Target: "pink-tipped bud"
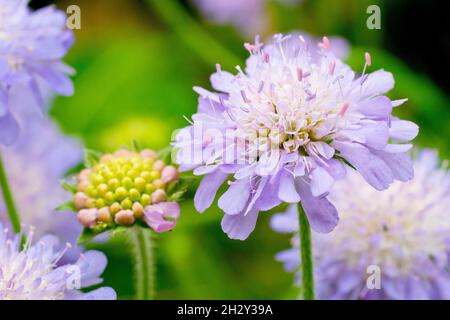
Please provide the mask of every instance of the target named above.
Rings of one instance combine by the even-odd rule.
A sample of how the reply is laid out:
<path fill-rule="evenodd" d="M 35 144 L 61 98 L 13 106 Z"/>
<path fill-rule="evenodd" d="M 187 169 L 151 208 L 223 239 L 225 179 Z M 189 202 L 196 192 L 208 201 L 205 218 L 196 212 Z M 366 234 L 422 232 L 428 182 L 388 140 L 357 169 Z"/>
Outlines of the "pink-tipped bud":
<path fill-rule="evenodd" d="M 145 149 L 141 151 L 140 154 L 143 158 L 154 159 L 158 158 L 157 157 L 157 156 L 156 152 L 150 149 Z"/>
<path fill-rule="evenodd" d="M 161 160 L 157 160 L 153 165 L 153 170 L 161 172 L 164 168 L 165 167 L 165 163 Z"/>
<path fill-rule="evenodd" d="M 88 197 L 82 192 L 77 192 L 74 197 L 74 204 L 76 209 L 79 210 L 80 210 L 87 207 L 87 205 Z"/>
<path fill-rule="evenodd" d="M 365 61 L 367 65 L 367 66 L 371 66 L 372 62 L 371 61 L 371 55 L 367 52 L 365 52 Z"/>
<path fill-rule="evenodd" d="M 98 210 L 94 208 L 90 209 L 84 209 L 78 212 L 77 218 L 82 225 L 89 228 L 95 226 L 97 222 L 97 216 Z"/>
<path fill-rule="evenodd" d="M 131 156 L 133 154 L 128 150 L 124 149 L 120 149 L 115 152 L 114 151 L 114 156 L 116 157 L 123 158 L 127 158 Z"/>
<path fill-rule="evenodd" d="M 164 168 L 161 174 L 161 178 L 164 182 L 169 183 L 178 179 L 179 177 L 179 173 L 177 169 L 173 166 L 168 166 Z"/>
<path fill-rule="evenodd" d="M 132 207 L 132 209 L 133 213 L 136 218 L 141 218 L 144 214 L 144 209 L 143 207 L 140 203 L 136 202 L 135 202 Z"/>
<path fill-rule="evenodd" d="M 132 210 L 120 210 L 115 216 L 115 222 L 120 225 L 131 225 L 135 222 L 135 218 Z"/>
<path fill-rule="evenodd" d="M 97 216 L 99 221 L 107 223 L 110 223 L 112 220 L 112 216 L 110 211 L 108 207 L 104 207 L 98 210 L 98 214 Z"/>
<path fill-rule="evenodd" d="M 152 203 L 154 204 L 162 202 L 166 200 L 166 192 L 162 189 L 158 189 L 154 191 L 151 196 Z"/>
<path fill-rule="evenodd" d="M 80 183 L 89 179 L 89 174 L 90 176 L 91 170 L 89 169 L 83 169 L 77 176 L 77 182 Z"/>

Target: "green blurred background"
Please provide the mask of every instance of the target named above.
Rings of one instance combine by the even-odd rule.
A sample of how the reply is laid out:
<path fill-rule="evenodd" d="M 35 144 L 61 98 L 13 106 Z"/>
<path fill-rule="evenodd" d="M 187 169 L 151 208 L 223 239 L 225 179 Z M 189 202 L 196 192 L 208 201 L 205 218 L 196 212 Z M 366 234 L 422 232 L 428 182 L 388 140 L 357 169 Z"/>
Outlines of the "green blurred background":
<path fill-rule="evenodd" d="M 81 7 L 81 29 L 75 32 L 77 40 L 66 61 L 78 71 L 74 78 L 76 94 L 69 98 L 58 98 L 50 113 L 66 133 L 80 137 L 89 148 L 108 152 L 135 139 L 143 146 L 160 149 L 170 142 L 172 130 L 187 125 L 181 115 L 190 115 L 196 111 L 197 95 L 191 90 L 195 84 L 209 88 L 209 74 L 215 70 L 215 63 L 219 61 L 224 69 L 232 70 L 235 64 L 243 65 L 247 55 L 242 45 L 244 41 L 252 41 L 230 25 L 215 25 L 207 22 L 191 1 L 161 0 L 70 0 L 55 2 L 58 7 L 65 10 L 71 3 Z M 371 52 L 373 64 L 369 71 L 383 68 L 394 73 L 397 87 L 388 95 L 393 98 L 409 98 L 409 102 L 394 111 L 400 116 L 419 122 L 421 129 L 417 142 L 420 146 L 439 148 L 443 157 L 449 157 L 450 113 L 448 91 L 450 86 L 448 81 L 450 44 L 448 32 L 450 28 L 444 10 L 440 10 L 430 1 L 303 0 L 297 4 L 287 6 L 279 1 L 268 0 L 266 8 L 269 24 L 260 32 L 263 37 L 274 33 L 301 30 L 318 36 L 335 35 L 346 38 L 352 47 L 348 63 L 357 70 L 362 70 L 365 50 Z M 284 272 L 282 265 L 274 260 L 274 254 L 289 247 L 289 236 L 278 235 L 268 228 L 270 214 L 262 214 L 255 231 L 246 242 L 229 240 L 220 228 L 221 213 L 215 206 L 201 216 L 193 208 L 190 191 L 182 205 L 182 216 L 176 229 L 159 237 L 157 247 L 157 299 L 295 299 L 297 291 L 293 286 L 293 276 Z M 115 288 L 121 298 L 131 298 L 133 294 L 133 275 L 126 248 L 119 240 L 96 246 L 108 255 L 109 265 L 104 276 L 106 284 Z M 381 7 L 382 30 L 370 30 L 366 28 L 367 8 L 372 3 Z M 30 1 L 33 6 L 39 7 L 56 1 Z"/>

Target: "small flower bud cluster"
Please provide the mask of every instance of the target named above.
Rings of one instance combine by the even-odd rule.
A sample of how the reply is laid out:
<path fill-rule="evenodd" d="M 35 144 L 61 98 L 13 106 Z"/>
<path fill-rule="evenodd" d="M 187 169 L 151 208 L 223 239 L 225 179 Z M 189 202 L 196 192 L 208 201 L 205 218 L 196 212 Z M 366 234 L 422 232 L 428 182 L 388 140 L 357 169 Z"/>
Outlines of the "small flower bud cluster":
<path fill-rule="evenodd" d="M 146 149 L 139 153 L 122 149 L 112 154 L 104 154 L 93 167 L 82 170 L 77 177 L 77 191 L 74 197 L 74 205 L 78 212 L 78 219 L 86 228 L 101 229 L 115 224 L 120 225 L 133 225 L 137 219 L 144 219 L 144 209 L 151 205 L 167 201 L 168 193 L 178 181 L 179 171 L 173 166 L 167 165 L 159 159 L 154 151 Z"/>

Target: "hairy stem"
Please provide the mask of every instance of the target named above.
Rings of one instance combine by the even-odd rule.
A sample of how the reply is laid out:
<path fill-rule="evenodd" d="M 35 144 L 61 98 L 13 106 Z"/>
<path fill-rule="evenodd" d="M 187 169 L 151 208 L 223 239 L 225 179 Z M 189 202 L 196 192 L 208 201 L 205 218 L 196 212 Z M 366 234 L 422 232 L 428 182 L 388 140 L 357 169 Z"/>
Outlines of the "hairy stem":
<path fill-rule="evenodd" d="M 298 203 L 299 220 L 300 242 L 301 266 L 302 283 L 303 297 L 306 300 L 314 300 L 314 279 L 312 247 L 310 226 L 306 215 L 304 211 L 300 202 Z"/>
<path fill-rule="evenodd" d="M 20 232 L 21 227 L 20 218 L 17 209 L 15 205 L 14 200 L 8 181 L 7 174 L 6 174 L 1 155 L 0 153 L 0 187 L 2 192 L 3 198 L 8 215 L 10 221 L 14 231 L 16 233 Z"/>
<path fill-rule="evenodd" d="M 129 230 L 129 238 L 131 242 L 133 258 L 134 260 L 134 273 L 136 295 L 136 299 L 141 300 L 153 300 L 155 291 L 155 266 L 153 244 L 153 239 L 151 230 L 137 226 L 134 227 Z"/>

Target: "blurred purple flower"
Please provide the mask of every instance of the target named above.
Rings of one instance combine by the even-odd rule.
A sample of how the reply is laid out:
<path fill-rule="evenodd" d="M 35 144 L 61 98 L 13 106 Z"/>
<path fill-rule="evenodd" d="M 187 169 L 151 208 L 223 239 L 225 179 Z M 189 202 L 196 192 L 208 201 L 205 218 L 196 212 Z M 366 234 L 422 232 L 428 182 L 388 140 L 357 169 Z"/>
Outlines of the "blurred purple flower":
<path fill-rule="evenodd" d="M 181 165 L 180 170 L 194 170 L 194 175 L 205 175 L 194 199 L 197 210 L 203 212 L 211 205 L 220 186 L 232 175 L 228 190 L 218 199 L 218 205 L 225 213 L 222 223 L 223 230 L 233 239 L 245 240 L 255 227 L 259 211 L 266 211 L 282 203 L 296 203 L 301 201 L 313 230 L 324 233 L 330 232 L 338 224 L 338 212 L 326 197 L 334 182 L 345 176 L 344 160 L 349 163 L 376 189 L 384 190 L 395 180 L 407 181 L 413 177 L 413 170 L 407 151 L 411 148 L 411 144 L 393 144 L 392 141 L 407 142 L 417 135 L 418 127 L 412 122 L 395 119 L 391 116 L 392 108 L 405 101 L 393 101 L 382 95 L 394 86 L 393 75 L 382 70 L 356 77 L 355 73 L 335 55 L 333 42 L 324 37 L 318 48 L 302 35 L 294 34 L 289 36 L 276 35 L 274 42 L 264 46 L 256 39 L 255 44 L 244 45 L 251 53 L 244 72 L 239 67 L 237 76 L 219 69 L 211 77 L 212 87 L 221 93 L 210 92 L 201 88 L 194 88 L 200 95 L 198 113 L 193 116 L 192 125 L 179 131 L 174 145 L 178 150 L 176 162 Z M 366 55 L 366 68 L 370 63 L 370 56 Z"/>
<path fill-rule="evenodd" d="M 223 24 L 230 23 L 234 25 L 247 36 L 262 32 L 266 27 L 268 21 L 266 10 L 267 0 L 198 0 L 194 0 L 194 2 L 199 8 L 207 19 L 218 24 Z M 300 2 L 300 0 L 278 0 L 278 2 L 290 5 Z"/>
<path fill-rule="evenodd" d="M 15 108 L 11 105 L 10 100 L 12 95 L 20 94 L 25 90 L 32 93 L 39 106 L 44 107 L 42 88 L 48 86 L 59 95 L 73 95 L 73 85 L 68 75 L 73 73 L 73 69 L 60 62 L 74 42 L 73 33 L 66 28 L 66 17 L 64 12 L 57 10 L 52 6 L 35 11 L 31 11 L 28 7 L 28 0 L 0 0 L 0 144 L 9 145 L 13 143 L 19 135 L 20 131 Z"/>
<path fill-rule="evenodd" d="M 48 233 L 53 233 L 63 240 L 74 243 L 81 229 L 76 219 L 76 214 L 68 211 L 55 211 L 56 207 L 70 200 L 71 196 L 60 187 L 60 182 L 69 169 L 82 162 L 83 156 L 83 149 L 81 143 L 74 139 L 64 136 L 52 120 L 44 116 L 35 108 L 29 108 L 35 104 L 32 98 L 24 96 L 17 96 L 12 99 L 18 110 L 17 120 L 23 128 L 22 134 L 13 146 L 0 148 L 1 154 L 15 201 L 19 212 L 22 223 L 36 227 L 39 236 Z M 0 221 L 8 225 L 8 218 L 2 197 L 0 194 Z"/>
<path fill-rule="evenodd" d="M 450 176 L 446 167 L 439 168 L 439 160 L 436 152 L 429 150 L 423 150 L 414 162 L 415 176 L 413 180 L 405 183 L 396 182 L 386 191 L 380 192 L 370 188 L 356 172 L 349 172 L 347 178 L 338 182 L 329 197 L 338 209 L 342 217 L 342 221 L 332 233 L 326 235 L 313 233 L 316 285 L 319 299 L 450 299 L 450 272 L 448 268 L 450 257 Z M 286 213 L 273 215 L 271 225 L 274 230 L 284 233 L 297 233 L 298 217 L 296 206 L 292 205 Z M 300 264 L 299 239 L 296 234 L 292 241 L 293 248 L 278 254 L 276 259 L 284 263 L 287 271 L 297 271 Z M 368 266 L 377 266 L 380 271 L 380 289 L 369 289 L 366 283 L 373 271 L 368 270 Z"/>
<path fill-rule="evenodd" d="M 48 235 L 41 238 L 36 244 L 32 244 L 33 228 L 29 232 L 25 246 L 20 250 L 22 235 L 18 234 L 9 239 L 7 232 L 0 222 L 0 300 L 92 300 L 116 300 L 116 293 L 112 288 L 102 287 L 84 294 L 78 290 L 102 283 L 101 275 L 106 267 L 107 261 L 103 253 L 91 250 L 83 253 L 75 263 L 58 266 L 58 262 L 65 253 L 68 248 L 61 250 L 58 238 Z"/>

